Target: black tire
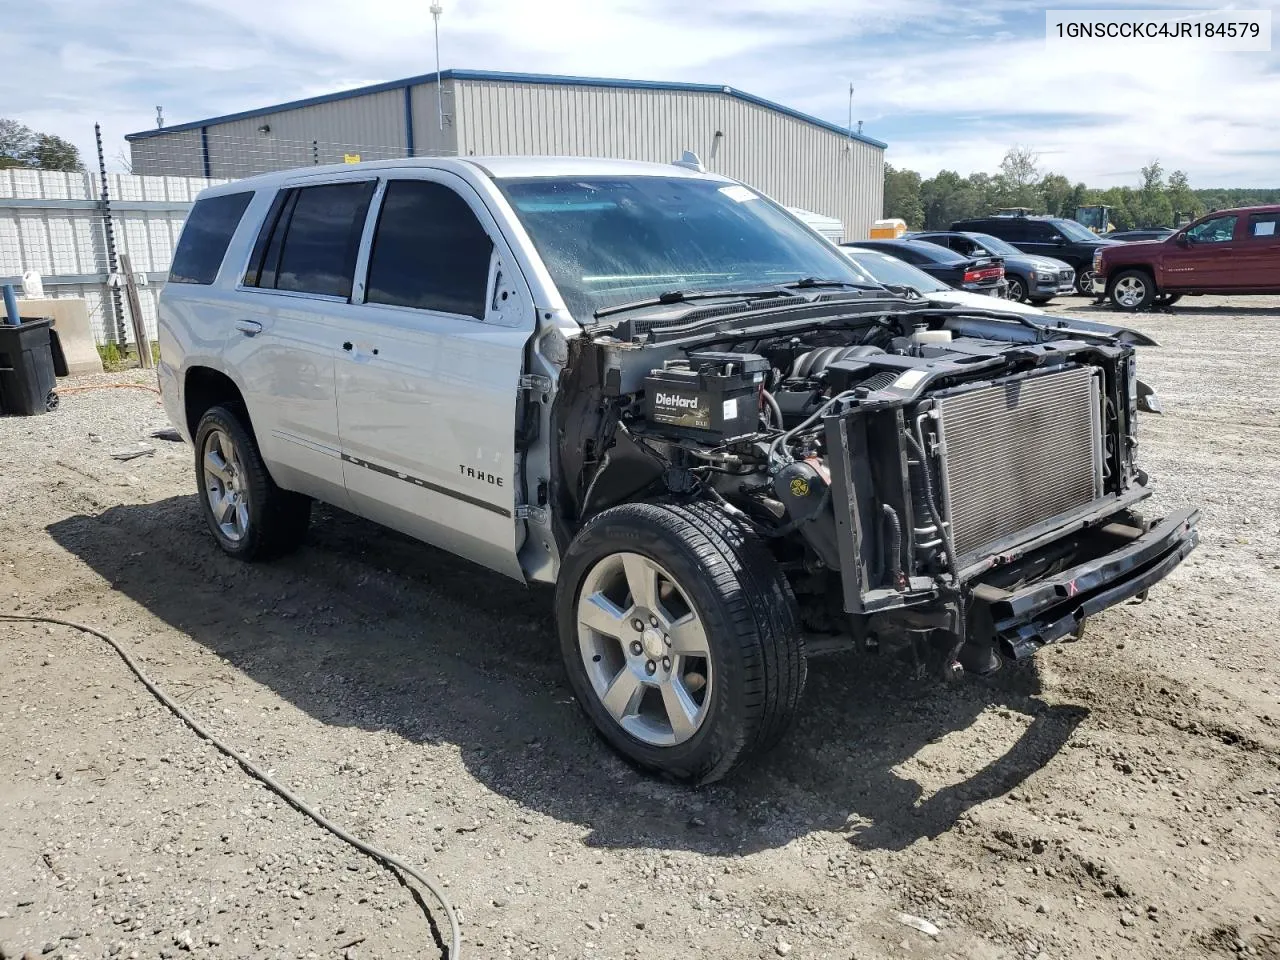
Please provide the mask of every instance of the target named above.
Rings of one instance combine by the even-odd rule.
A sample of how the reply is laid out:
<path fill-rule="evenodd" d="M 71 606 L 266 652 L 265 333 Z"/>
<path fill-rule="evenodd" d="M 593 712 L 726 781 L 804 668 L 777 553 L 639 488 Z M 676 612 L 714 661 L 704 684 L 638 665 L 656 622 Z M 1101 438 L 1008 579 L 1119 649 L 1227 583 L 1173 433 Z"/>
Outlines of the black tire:
<path fill-rule="evenodd" d="M 556 592 L 556 612 L 564 660 L 575 697 L 604 740 L 628 761 L 682 783 L 703 784 L 719 780 L 744 761 L 774 745 L 785 732 L 797 710 L 806 677 L 807 663 L 795 598 L 780 568 L 756 535 L 718 509 L 706 503 L 672 504 L 632 503 L 608 509 L 590 520 L 569 546 L 563 561 Z M 631 735 L 604 706 L 588 674 L 579 638 L 578 603 L 585 582 L 597 564 L 619 554 L 636 554 L 666 569 L 688 599 L 705 630 L 712 674 L 705 717 L 688 740 L 667 746 L 657 746 Z"/>
<path fill-rule="evenodd" d="M 1156 285 L 1150 274 L 1143 270 L 1129 269 L 1120 272 L 1108 279 L 1108 297 L 1113 306 L 1120 310 L 1135 311 L 1148 309 L 1157 297 Z"/>
<path fill-rule="evenodd" d="M 1158 307 L 1169 307 L 1175 304 L 1182 298 L 1183 294 L 1158 294 L 1154 301 L 1154 305 Z"/>
<path fill-rule="evenodd" d="M 1016 275 L 1008 274 L 1006 278 L 1008 285 L 1006 295 L 1006 299 L 1017 302 L 1026 302 L 1028 299 L 1028 284 L 1026 280 Z"/>
<path fill-rule="evenodd" d="M 1040 306 L 1049 302 L 1054 298 L 1051 297 L 1041 297 L 1037 298 L 1031 298 L 1029 302 L 1033 305 Z"/>
<path fill-rule="evenodd" d="M 252 561 L 271 559 L 295 550 L 304 541 L 310 517 L 311 501 L 308 497 L 282 489 L 275 484 L 264 464 L 255 439 L 247 424 L 247 416 L 242 409 L 215 405 L 200 418 L 194 438 L 196 481 L 201 512 L 213 536 L 223 551 L 237 559 Z M 210 435 L 218 430 L 232 442 L 238 462 L 237 483 L 247 494 L 247 528 L 242 536 L 234 539 L 225 533 L 214 513 L 206 483 L 205 454 Z"/>

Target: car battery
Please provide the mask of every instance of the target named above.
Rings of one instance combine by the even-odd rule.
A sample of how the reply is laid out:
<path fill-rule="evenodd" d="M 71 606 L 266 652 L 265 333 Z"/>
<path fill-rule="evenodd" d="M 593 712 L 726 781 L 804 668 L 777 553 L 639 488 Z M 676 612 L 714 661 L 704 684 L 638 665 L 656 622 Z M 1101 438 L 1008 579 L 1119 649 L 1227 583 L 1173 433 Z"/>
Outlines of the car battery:
<path fill-rule="evenodd" d="M 771 365 L 766 358 L 753 354 L 705 351 L 692 353 L 685 359 L 669 361 L 663 368 L 653 370 L 645 379 L 646 416 L 649 422 L 674 435 L 709 441 L 725 441 L 757 433 L 759 420 L 759 394 Z"/>

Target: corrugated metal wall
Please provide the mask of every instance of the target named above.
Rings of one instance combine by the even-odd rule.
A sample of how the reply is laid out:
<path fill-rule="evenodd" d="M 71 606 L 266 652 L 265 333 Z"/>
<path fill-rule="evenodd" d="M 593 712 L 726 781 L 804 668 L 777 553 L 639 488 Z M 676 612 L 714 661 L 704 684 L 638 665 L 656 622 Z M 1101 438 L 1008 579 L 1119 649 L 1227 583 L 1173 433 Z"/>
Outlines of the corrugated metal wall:
<path fill-rule="evenodd" d="M 441 99 L 444 117 L 443 130 L 437 110 L 436 83 L 421 84 L 411 87 L 414 146 L 413 155 L 418 156 L 451 156 L 457 154 L 456 113 L 454 102 L 456 82 L 447 78 L 442 84 Z"/>
<path fill-rule="evenodd" d="M 100 343 L 116 339 L 108 280 L 108 261 L 98 178 L 92 175 L 9 169 L 0 171 L 0 283 L 21 283 L 21 274 L 31 269 L 41 273 L 47 297 L 83 297 L 88 303 L 95 336 Z M 193 198 L 205 187 L 226 181 L 199 178 L 111 175 L 108 180 L 117 253 L 128 254 L 140 283 L 139 294 L 144 317 L 151 335 L 155 335 L 156 303 L 182 226 Z"/>
<path fill-rule="evenodd" d="M 848 238 L 864 238 L 883 210 L 883 152 L 880 148 L 728 94 L 600 85 L 489 81 L 455 78 L 443 82 L 444 130 L 440 130 L 434 82 L 409 88 L 414 155 L 524 154 L 598 156 L 669 162 L 692 148 L 709 168 L 748 183 L 782 203 L 841 219 Z M 364 160 L 407 156 L 405 89 L 400 88 L 132 141 L 134 173 L 203 175 L 206 143 L 212 177 L 240 177 L 289 167 L 342 161 L 345 153 L 359 153 Z M 716 131 L 724 133 L 713 155 Z"/>
<path fill-rule="evenodd" d="M 346 154 L 357 154 L 364 160 L 406 157 L 406 98 L 403 88 L 206 126 L 200 129 L 176 131 L 130 142 L 134 174 L 196 176 L 235 179 L 293 167 L 343 162 Z M 437 125 L 432 97 L 432 123 Z"/>
<path fill-rule="evenodd" d="M 358 154 L 365 160 L 400 158 L 406 155 L 405 128 L 405 100 L 403 91 L 386 91 L 352 99 L 335 101 L 206 127 L 210 159 L 210 175 L 217 177 L 243 177 L 290 167 L 344 162 L 344 154 Z M 259 131 L 264 125 L 270 127 L 269 133 Z"/>
<path fill-rule="evenodd" d="M 455 89 L 459 154 L 524 154 L 598 156 L 669 162 L 688 149 L 695 150 L 711 170 L 742 180 L 782 203 L 841 219 L 849 238 L 865 238 L 883 209 L 883 150 L 731 95 L 641 88 L 456 80 Z M 716 130 L 725 134 L 713 158 L 712 153 Z"/>

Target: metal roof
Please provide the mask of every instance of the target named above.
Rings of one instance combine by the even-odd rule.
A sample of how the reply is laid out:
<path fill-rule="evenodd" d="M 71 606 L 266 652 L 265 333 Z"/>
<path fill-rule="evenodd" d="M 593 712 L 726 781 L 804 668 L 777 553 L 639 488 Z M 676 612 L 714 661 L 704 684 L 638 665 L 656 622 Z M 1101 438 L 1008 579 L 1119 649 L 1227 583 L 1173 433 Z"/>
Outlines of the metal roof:
<path fill-rule="evenodd" d="M 126 141 L 135 141 L 177 132 L 195 130 L 212 125 L 274 114 L 282 111 L 311 106 L 451 79 L 479 81 L 557 85 L 610 87 L 704 93 L 718 93 L 771 110 L 881 149 L 887 148 L 886 143 L 782 105 L 725 85 L 534 74 L 458 69 L 449 69 L 412 77 L 181 124 L 127 134 Z"/>

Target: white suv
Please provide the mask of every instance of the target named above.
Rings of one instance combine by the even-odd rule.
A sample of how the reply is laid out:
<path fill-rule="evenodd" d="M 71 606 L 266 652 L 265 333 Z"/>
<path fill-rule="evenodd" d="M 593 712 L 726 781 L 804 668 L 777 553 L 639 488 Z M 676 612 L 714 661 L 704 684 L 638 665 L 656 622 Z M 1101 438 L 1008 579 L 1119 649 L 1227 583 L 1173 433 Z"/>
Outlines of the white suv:
<path fill-rule="evenodd" d="M 313 498 L 344 508 L 520 580 L 554 583 L 562 654 L 577 697 L 606 740 L 633 761 L 681 780 L 706 783 L 779 738 L 797 708 L 811 652 L 933 641 L 946 676 L 988 669 L 1076 633 L 1085 615 L 1141 593 L 1171 570 L 1196 542 L 1194 509 L 1148 523 L 1131 511 L 1149 493 L 1132 444 L 1137 388 L 1129 335 L 1116 328 L 1056 329 L 992 308 L 938 308 L 908 289 L 873 284 L 831 244 L 754 189 L 695 168 L 605 160 L 507 157 L 390 161 L 284 172 L 212 188 L 198 198 L 179 243 L 160 308 L 161 392 L 172 422 L 193 442 L 201 508 L 221 549 L 248 561 L 271 557 L 302 542 Z"/>

